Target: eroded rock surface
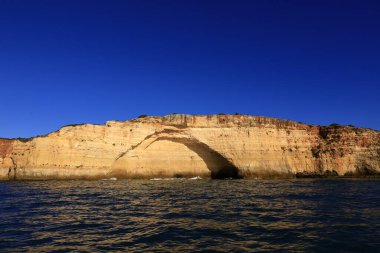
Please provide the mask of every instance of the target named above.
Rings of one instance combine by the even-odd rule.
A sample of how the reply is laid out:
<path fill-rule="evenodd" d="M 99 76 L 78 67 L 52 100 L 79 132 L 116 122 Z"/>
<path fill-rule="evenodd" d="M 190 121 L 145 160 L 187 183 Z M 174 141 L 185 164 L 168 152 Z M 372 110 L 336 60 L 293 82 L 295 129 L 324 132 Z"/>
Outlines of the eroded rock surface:
<path fill-rule="evenodd" d="M 380 133 L 374 130 L 345 126 L 333 125 L 321 127 L 272 118 L 243 115 L 218 115 L 198 116 L 174 114 L 162 117 L 145 117 L 122 122 L 118 121 L 110 121 L 103 125 L 94 125 L 88 124 L 67 126 L 47 135 L 28 139 L 0 139 L 0 179 L 53 179 L 121 177 L 132 178 L 175 177 L 209 176 L 214 178 L 269 177 L 327 175 L 342 176 L 377 175 L 380 171 Z"/>

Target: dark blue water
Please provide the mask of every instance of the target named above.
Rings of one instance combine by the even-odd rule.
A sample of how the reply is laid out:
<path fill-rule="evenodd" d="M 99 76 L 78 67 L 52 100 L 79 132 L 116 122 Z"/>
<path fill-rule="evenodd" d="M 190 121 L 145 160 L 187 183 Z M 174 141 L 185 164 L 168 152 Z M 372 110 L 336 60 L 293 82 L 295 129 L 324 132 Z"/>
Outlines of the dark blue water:
<path fill-rule="evenodd" d="M 240 252 L 253 251 L 344 252 L 380 252 L 380 180 L 302 180 L 184 180 L 162 181 L 137 180 L 97 181 L 66 181 L 0 182 L 0 252 L 60 252 L 71 251 L 88 252 L 111 251 L 146 252 Z"/>

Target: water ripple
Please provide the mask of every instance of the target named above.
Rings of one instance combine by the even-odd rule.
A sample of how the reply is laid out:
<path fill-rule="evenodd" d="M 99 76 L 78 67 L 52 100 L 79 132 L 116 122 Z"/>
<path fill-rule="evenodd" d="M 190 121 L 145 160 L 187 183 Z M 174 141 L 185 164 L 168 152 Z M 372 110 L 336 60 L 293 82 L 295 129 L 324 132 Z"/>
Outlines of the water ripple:
<path fill-rule="evenodd" d="M 98 181 L 50 181 L 28 182 L 0 182 L 0 252 L 38 252 L 69 251 L 92 252 L 96 251 L 169 252 L 235 252 L 254 251 L 281 252 L 286 251 L 305 252 L 324 251 L 345 252 L 376 252 L 380 246 L 380 183 L 375 180 L 152 180 L 102 180 Z"/>

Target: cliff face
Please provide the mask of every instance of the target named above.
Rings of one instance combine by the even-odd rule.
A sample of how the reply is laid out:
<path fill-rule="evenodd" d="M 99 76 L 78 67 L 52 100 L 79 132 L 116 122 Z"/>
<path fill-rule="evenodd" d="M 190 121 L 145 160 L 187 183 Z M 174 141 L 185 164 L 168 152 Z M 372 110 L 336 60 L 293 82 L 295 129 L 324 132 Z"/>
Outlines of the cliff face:
<path fill-rule="evenodd" d="M 380 173 L 380 132 L 368 129 L 334 125 L 321 127 L 272 118 L 237 115 L 192 116 L 175 114 L 162 117 L 146 117 L 122 122 L 110 121 L 103 125 L 86 125 L 67 126 L 45 136 L 28 139 L 0 139 L 0 179 L 98 178 L 115 177 L 138 178 L 199 176 L 210 176 L 214 178 L 233 177 L 257 177 L 276 176 L 319 175 L 331 173 L 342 175 L 364 175 Z"/>

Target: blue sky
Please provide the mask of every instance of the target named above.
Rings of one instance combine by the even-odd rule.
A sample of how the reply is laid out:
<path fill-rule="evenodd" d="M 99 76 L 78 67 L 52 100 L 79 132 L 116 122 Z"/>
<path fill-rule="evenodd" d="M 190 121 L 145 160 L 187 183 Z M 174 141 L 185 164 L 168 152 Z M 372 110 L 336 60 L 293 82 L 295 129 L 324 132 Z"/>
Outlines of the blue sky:
<path fill-rule="evenodd" d="M 347 124 L 380 129 L 380 5 L 379 1 L 284 1 L 205 1 L 169 1 L 165 0 L 147 1 L 83 1 L 79 0 L 21 1 L 0 0 L 0 109 L 0 137 L 26 137 L 51 132 L 66 124 L 79 123 L 103 123 L 108 120 L 124 120 L 136 117 L 141 114 L 162 115 L 173 113 L 200 114 L 237 113 L 275 117 L 321 125 L 333 123 Z"/>

